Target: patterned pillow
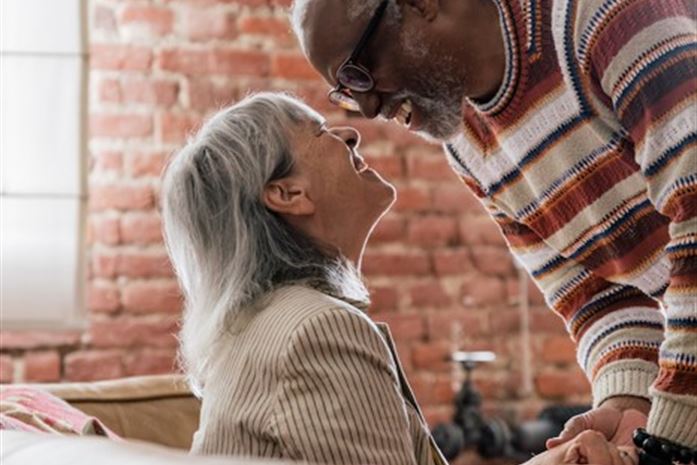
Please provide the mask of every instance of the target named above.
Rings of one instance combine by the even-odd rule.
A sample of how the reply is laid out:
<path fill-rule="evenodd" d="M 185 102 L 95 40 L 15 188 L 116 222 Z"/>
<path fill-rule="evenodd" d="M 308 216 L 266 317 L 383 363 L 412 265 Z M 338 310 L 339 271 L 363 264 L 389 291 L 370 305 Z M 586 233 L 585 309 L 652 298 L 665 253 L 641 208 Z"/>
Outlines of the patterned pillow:
<path fill-rule="evenodd" d="M 39 389 L 8 386 L 3 386 L 0 390 L 0 429 L 11 429 L 16 430 L 44 432 L 59 434 L 92 435 L 104 436 L 114 439 L 120 439 L 120 437 L 103 425 L 97 418 L 89 416 L 73 407 L 63 400 L 49 393 Z"/>

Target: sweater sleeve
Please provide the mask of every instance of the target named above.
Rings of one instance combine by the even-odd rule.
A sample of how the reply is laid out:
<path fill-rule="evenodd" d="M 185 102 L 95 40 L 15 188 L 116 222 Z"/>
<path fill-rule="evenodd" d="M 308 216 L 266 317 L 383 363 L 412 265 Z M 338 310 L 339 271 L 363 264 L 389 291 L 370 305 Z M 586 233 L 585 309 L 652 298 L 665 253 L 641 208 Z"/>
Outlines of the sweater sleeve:
<path fill-rule="evenodd" d="M 528 272 L 543 293 L 549 307 L 564 320 L 568 332 L 576 345 L 578 361 L 592 385 L 594 406 L 598 405 L 608 398 L 623 395 L 628 395 L 649 398 L 649 387 L 655 379 L 658 369 L 657 365 L 658 349 L 663 337 L 663 318 L 657 302 L 634 287 L 609 282 L 597 276 L 575 261 L 565 258 L 548 245 L 529 227 L 516 221 L 500 210 L 491 201 L 484 201 L 492 217 L 498 224 L 512 252 Z"/>
<path fill-rule="evenodd" d="M 658 378 L 652 388 L 653 402 L 648 428 L 650 432 L 683 444 L 697 446 L 697 362 L 697 108 L 697 6 L 694 0 L 624 0 L 612 2 L 612 7 L 596 13 L 595 26 L 588 34 L 588 69 L 612 107 L 619 122 L 635 146 L 635 158 L 647 182 L 649 198 L 659 212 L 670 219 L 670 240 L 666 248 L 671 264 L 670 282 L 664 298 L 667 321 L 665 337 L 660 349 Z"/>
<path fill-rule="evenodd" d="M 406 410 L 394 365 L 387 347 L 378 330 L 365 316 L 334 308 L 311 318 L 297 330 L 282 361 L 280 386 L 274 410 L 273 422 L 285 454 L 294 460 L 328 464 L 417 465 Z"/>

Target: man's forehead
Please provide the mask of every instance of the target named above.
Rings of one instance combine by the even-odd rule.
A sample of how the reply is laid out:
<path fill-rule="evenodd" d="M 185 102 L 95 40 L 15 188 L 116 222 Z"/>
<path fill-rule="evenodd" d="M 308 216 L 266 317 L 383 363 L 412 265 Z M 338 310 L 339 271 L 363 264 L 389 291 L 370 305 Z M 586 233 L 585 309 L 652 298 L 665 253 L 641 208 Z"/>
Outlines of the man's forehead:
<path fill-rule="evenodd" d="M 306 4 L 302 22 L 303 34 L 303 40 L 308 57 L 312 64 L 326 77 L 333 78 L 333 69 L 349 55 L 356 44 L 368 19 L 361 18 L 351 21 L 347 14 L 347 8 L 343 0 L 308 0 Z"/>

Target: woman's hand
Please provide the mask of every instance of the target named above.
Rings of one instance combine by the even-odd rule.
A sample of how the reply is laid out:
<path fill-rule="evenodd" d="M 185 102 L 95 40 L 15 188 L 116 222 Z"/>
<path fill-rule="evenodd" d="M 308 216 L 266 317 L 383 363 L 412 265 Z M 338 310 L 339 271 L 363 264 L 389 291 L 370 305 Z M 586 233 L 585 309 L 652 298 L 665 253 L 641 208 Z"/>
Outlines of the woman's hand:
<path fill-rule="evenodd" d="M 619 446 L 632 446 L 632 435 L 635 429 L 646 425 L 647 417 L 650 406 L 649 402 L 641 398 L 633 397 L 615 397 L 607 400 L 597 408 L 580 415 L 575 416 L 567 422 L 563 430 L 558 437 L 549 439 L 546 444 L 548 449 L 564 443 L 574 438 L 584 431 L 593 430 L 602 434 L 606 439 Z"/>

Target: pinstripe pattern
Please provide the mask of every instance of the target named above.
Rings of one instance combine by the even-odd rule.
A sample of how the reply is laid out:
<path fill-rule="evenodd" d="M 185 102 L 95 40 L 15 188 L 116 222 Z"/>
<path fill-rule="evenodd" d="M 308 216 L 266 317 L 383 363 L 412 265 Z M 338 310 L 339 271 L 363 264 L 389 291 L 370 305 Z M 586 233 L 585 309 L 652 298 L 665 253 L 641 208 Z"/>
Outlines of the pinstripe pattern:
<path fill-rule="evenodd" d="M 228 334 L 217 345 L 218 356 L 205 383 L 200 426 L 192 446 L 192 453 L 278 458 L 326 464 L 420 465 L 445 463 L 433 443 L 423 418 L 404 378 L 387 329 L 376 326 L 364 313 L 352 305 L 307 287 L 291 286 L 276 291 L 244 327 Z"/>
<path fill-rule="evenodd" d="M 567 328 L 578 346 L 578 360 L 592 382 L 596 404 L 620 393 L 654 398 L 648 429 L 676 441 L 697 445 L 697 428 L 683 428 L 678 425 L 697 424 L 697 147 L 697 3 L 693 0 L 522 0 L 495 0 L 503 14 L 504 35 L 511 63 L 517 74 L 506 79 L 495 100 L 484 106 L 469 105 L 465 110 L 464 133 L 448 143 L 446 153 L 452 167 L 481 199 L 506 236 L 510 246 L 543 291 L 550 306 L 565 320 Z"/>

